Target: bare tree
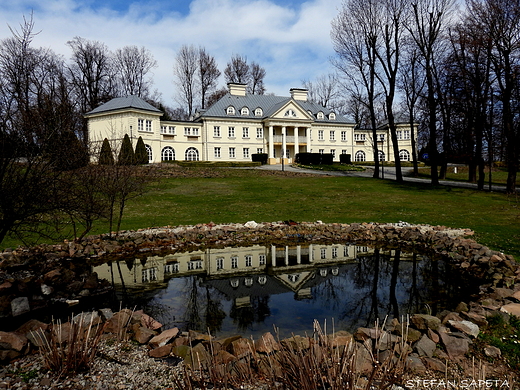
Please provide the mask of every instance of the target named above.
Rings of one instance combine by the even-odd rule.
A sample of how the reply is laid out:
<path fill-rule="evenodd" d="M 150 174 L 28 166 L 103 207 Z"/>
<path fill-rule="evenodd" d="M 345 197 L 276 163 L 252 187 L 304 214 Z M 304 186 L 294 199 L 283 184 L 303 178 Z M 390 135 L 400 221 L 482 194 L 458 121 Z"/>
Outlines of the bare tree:
<path fill-rule="evenodd" d="M 437 93 L 437 87 L 435 77 L 435 68 L 437 60 L 436 53 L 443 37 L 442 34 L 445 30 L 449 21 L 449 15 L 455 4 L 455 0 L 418 0 L 412 4 L 412 9 L 413 15 L 407 27 L 416 46 L 420 54 L 425 73 L 426 85 L 427 90 L 428 122 L 429 136 L 428 149 L 431 166 L 431 183 L 435 185 L 439 184 L 438 166 L 439 162 L 439 155 L 437 143 L 437 112 L 438 108 Z"/>
<path fill-rule="evenodd" d="M 74 131 L 73 125 L 74 119 L 70 117 L 70 102 L 66 102 L 67 94 L 61 90 L 64 88 L 62 63 L 50 50 L 36 49 L 31 46 L 34 35 L 34 24 L 32 18 L 24 20 L 19 31 L 11 29 L 12 37 L 0 41 L 0 210 L 0 242 L 9 234 L 23 241 L 30 236 L 50 235 L 54 230 L 52 216 L 59 206 L 55 201 L 60 195 L 59 179 L 64 176 L 63 170 L 56 169 L 56 163 L 48 154 L 62 126 L 68 131 Z"/>
<path fill-rule="evenodd" d="M 194 45 L 183 45 L 177 54 L 174 69 L 175 82 L 179 90 L 179 99 L 181 104 L 186 107 L 188 116 L 192 115 L 194 111 L 195 100 L 197 96 L 197 92 L 196 77 L 199 64 L 198 60 L 199 56 L 199 52 Z"/>
<path fill-rule="evenodd" d="M 115 65 L 115 69 L 118 79 L 121 91 L 127 95 L 134 95 L 148 99 L 153 82 L 151 78 L 147 78 L 152 69 L 157 68 L 157 61 L 155 61 L 151 52 L 144 47 L 139 48 L 136 46 L 126 46 L 116 51 L 114 57 Z"/>
<path fill-rule="evenodd" d="M 228 63 L 224 71 L 226 83 L 237 83 L 249 85 L 251 78 L 250 68 L 247 62 L 247 58 L 239 55 L 234 55 Z"/>
<path fill-rule="evenodd" d="M 303 81 L 302 83 L 304 88 L 308 89 L 309 100 L 313 102 L 328 108 L 337 109 L 340 104 L 338 101 L 341 95 L 339 89 L 340 84 L 337 75 L 333 73 L 318 76 L 314 81 Z"/>
<path fill-rule="evenodd" d="M 218 78 L 220 77 L 221 73 L 218 68 L 215 58 L 206 52 L 205 48 L 201 47 L 198 54 L 198 80 L 200 85 L 201 105 L 202 110 L 207 107 L 207 103 L 208 95 L 216 89 Z"/>
<path fill-rule="evenodd" d="M 350 0 L 345 2 L 338 16 L 333 20 L 331 33 L 334 47 L 338 57 L 332 61 L 340 73 L 352 84 L 357 88 L 356 84 L 362 85 L 365 92 L 357 96 L 366 96 L 365 103 L 369 111 L 372 130 L 374 163 L 375 163 L 373 177 L 378 178 L 380 173 L 377 141 L 377 127 L 375 105 L 378 93 L 376 84 L 377 62 L 376 54 L 379 35 L 378 23 L 380 19 L 377 14 L 382 10 L 377 0 L 369 0 L 365 2 L 358 0 Z"/>
<path fill-rule="evenodd" d="M 82 112 L 87 112 L 114 97 L 115 80 L 114 75 L 114 68 L 111 54 L 105 44 L 97 41 L 92 41 L 77 36 L 73 40 L 66 42 L 72 50 L 71 64 L 69 68 L 71 78 L 80 102 L 80 107 Z"/>
<path fill-rule="evenodd" d="M 265 92 L 264 79 L 266 74 L 265 69 L 258 64 L 253 61 L 250 68 L 251 74 L 251 78 L 249 88 L 251 94 L 263 95 Z"/>
<path fill-rule="evenodd" d="M 228 93 L 228 89 L 224 87 L 217 90 L 209 95 L 207 101 L 207 107 L 209 107 L 215 103 Z"/>
<path fill-rule="evenodd" d="M 425 80 L 419 60 L 419 55 L 416 48 L 409 46 L 407 51 L 405 51 L 402 65 L 399 70 L 399 89 L 404 92 L 404 103 L 406 107 L 410 129 L 413 130 L 416 122 L 416 108 L 419 97 L 422 96 Z M 413 173 L 416 178 L 419 175 L 417 153 L 417 142 L 415 134 L 415 131 L 411 131 L 412 158 L 413 164 Z"/>
<path fill-rule="evenodd" d="M 502 104 L 502 123 L 506 144 L 506 158 L 508 173 L 506 188 L 507 192 L 511 193 L 515 192 L 517 174 L 519 167 L 519 136 L 515 124 L 514 95 L 518 78 L 518 71 L 520 51 L 520 0 L 468 0 L 468 6 L 470 15 L 476 28 L 483 31 L 484 35 L 490 38 L 492 47 L 491 58 L 499 92 L 499 99 Z"/>
<path fill-rule="evenodd" d="M 386 112 L 393 148 L 395 165 L 396 181 L 403 182 L 400 160 L 400 153 L 397 135 L 394 112 L 394 102 L 397 85 L 397 78 L 400 61 L 400 55 L 403 43 L 403 35 L 408 16 L 406 12 L 410 3 L 406 0 L 385 0 L 380 2 L 381 6 L 385 8 L 380 13 L 382 23 L 378 24 L 380 28 L 381 45 L 377 45 L 375 53 L 381 65 L 382 72 L 375 73 L 379 80 L 385 93 Z"/>

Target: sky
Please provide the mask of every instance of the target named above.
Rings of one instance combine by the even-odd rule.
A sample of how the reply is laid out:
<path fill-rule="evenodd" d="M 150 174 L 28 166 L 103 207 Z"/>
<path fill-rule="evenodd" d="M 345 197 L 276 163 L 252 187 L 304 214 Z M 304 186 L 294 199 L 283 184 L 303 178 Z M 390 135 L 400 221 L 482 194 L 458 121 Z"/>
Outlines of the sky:
<path fill-rule="evenodd" d="M 68 59 L 72 56 L 66 42 L 76 37 L 103 42 L 112 51 L 130 45 L 143 46 L 151 52 L 158 65 L 153 71 L 154 86 L 160 94 L 164 103 L 172 107 L 178 106 L 173 78 L 173 67 L 177 51 L 184 44 L 202 46 L 216 59 L 221 73 L 233 55 L 245 56 L 249 63 L 256 62 L 266 69 L 266 92 L 289 97 L 289 88 L 301 88 L 303 80 L 312 80 L 331 71 L 330 59 L 334 54 L 330 35 L 331 21 L 338 13 L 343 0 L 140 0 L 0 0 L 0 40 L 11 36 L 10 28 L 18 29 L 24 18 L 33 14 L 34 30 L 39 33 L 32 42 L 35 47 L 49 48 Z M 222 76 L 219 87 L 224 87 L 225 83 Z"/>

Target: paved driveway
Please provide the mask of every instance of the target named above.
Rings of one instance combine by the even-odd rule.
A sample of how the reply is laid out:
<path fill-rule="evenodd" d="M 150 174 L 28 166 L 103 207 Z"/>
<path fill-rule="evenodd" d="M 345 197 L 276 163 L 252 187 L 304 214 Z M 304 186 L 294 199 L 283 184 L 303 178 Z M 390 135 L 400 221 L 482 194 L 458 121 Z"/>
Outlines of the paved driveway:
<path fill-rule="evenodd" d="M 364 171 L 324 171 L 301 168 L 290 165 L 284 165 L 283 169 L 286 171 L 318 174 L 332 176 L 373 177 L 373 167 L 366 166 Z M 445 186 L 464 188 L 477 189 L 477 184 L 473 183 L 443 180 L 442 180 L 438 184 Z M 405 182 L 411 182 L 430 183 L 429 179 L 411 177 L 412 167 L 403 167 L 402 170 Z M 384 167 L 384 176 L 385 180 L 395 180 L 395 167 Z M 282 164 L 276 164 L 274 165 L 263 165 L 256 168 L 257 169 L 270 170 L 282 170 Z M 502 185 L 492 185 L 492 191 L 505 192 L 506 187 Z M 489 185 L 486 183 L 484 187 L 485 190 L 489 190 Z"/>

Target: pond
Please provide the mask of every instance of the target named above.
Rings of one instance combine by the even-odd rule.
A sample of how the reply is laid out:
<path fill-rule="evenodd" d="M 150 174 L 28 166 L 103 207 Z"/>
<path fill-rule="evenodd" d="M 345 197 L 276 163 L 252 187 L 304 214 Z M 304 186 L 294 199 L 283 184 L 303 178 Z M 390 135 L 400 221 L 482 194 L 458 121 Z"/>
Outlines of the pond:
<path fill-rule="evenodd" d="M 100 277 L 111 281 L 115 286 L 118 298 L 125 307 L 143 309 L 167 327 L 176 326 L 183 330 L 198 330 L 220 336 L 239 334 L 258 336 L 277 327 L 281 337 L 298 334 L 312 333 L 315 318 L 323 325 L 326 320 L 328 329 L 355 331 L 360 326 L 373 326 L 376 319 L 397 318 L 416 313 L 437 313 L 445 309 L 454 309 L 459 302 L 468 300 L 469 294 L 476 291 L 476 286 L 470 286 L 444 261 L 397 250 L 382 250 L 349 244 L 234 247 L 204 250 L 141 258 L 126 259 L 97 266 L 94 270 Z"/>

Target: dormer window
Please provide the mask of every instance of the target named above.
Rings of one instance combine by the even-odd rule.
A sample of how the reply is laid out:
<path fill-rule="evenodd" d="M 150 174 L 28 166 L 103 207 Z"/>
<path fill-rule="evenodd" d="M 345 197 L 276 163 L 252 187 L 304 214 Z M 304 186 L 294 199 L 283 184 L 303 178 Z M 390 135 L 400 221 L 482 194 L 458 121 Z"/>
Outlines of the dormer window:
<path fill-rule="evenodd" d="M 241 115 L 244 116 L 249 115 L 249 109 L 247 107 L 243 107 L 241 110 Z"/>
<path fill-rule="evenodd" d="M 317 119 L 324 119 L 324 113 L 320 111 L 320 112 L 317 113 Z"/>
<path fill-rule="evenodd" d="M 262 116 L 263 114 L 263 112 L 261 108 L 256 108 L 255 111 L 255 116 Z"/>
<path fill-rule="evenodd" d="M 294 110 L 290 109 L 286 111 L 284 115 L 286 117 L 296 117 L 296 114 Z"/>
<path fill-rule="evenodd" d="M 235 108 L 233 106 L 229 106 L 227 109 L 227 115 L 235 115 Z"/>
<path fill-rule="evenodd" d="M 335 120 L 336 118 L 336 114 L 333 112 L 332 111 L 329 115 L 329 120 Z"/>

